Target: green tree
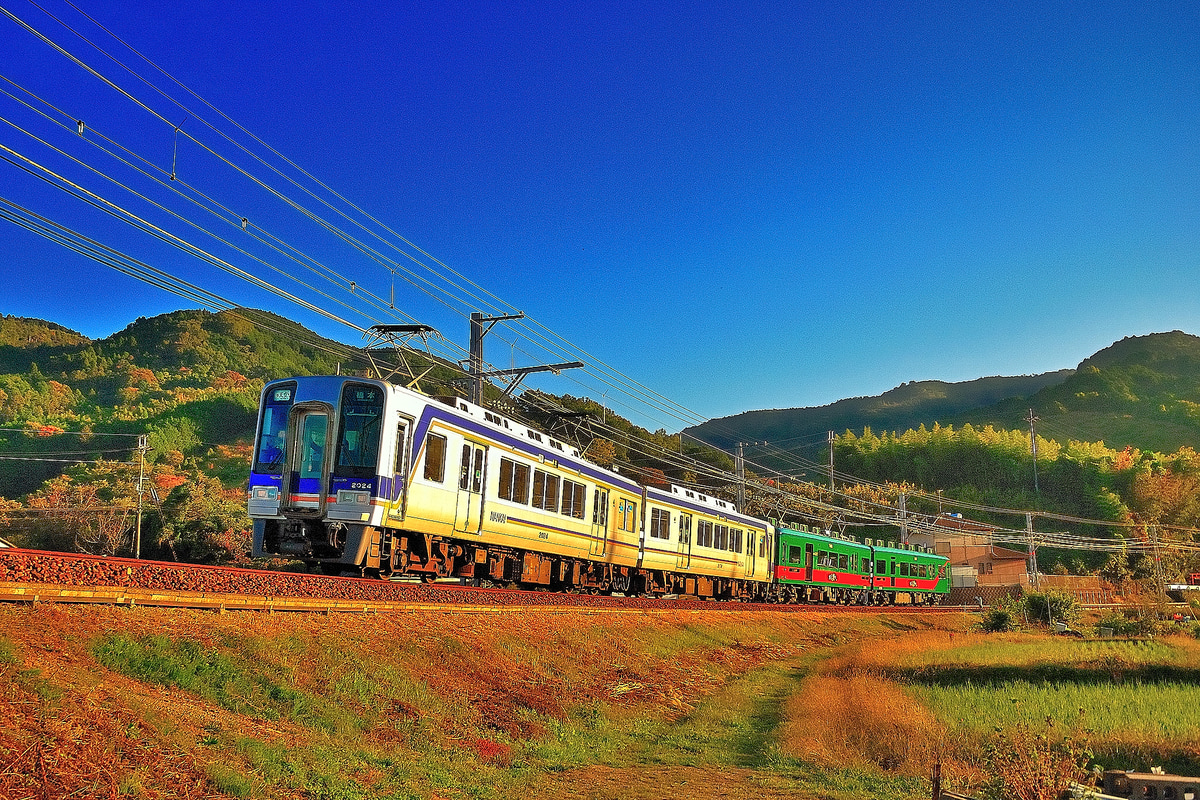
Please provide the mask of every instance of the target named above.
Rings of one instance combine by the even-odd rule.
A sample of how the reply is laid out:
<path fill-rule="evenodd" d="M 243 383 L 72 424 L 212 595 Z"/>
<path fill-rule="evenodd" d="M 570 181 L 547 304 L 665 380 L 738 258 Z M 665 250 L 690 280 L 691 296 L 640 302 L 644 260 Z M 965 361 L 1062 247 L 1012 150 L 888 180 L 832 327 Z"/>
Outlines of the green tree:
<path fill-rule="evenodd" d="M 161 506 L 164 522 L 157 541 L 158 545 L 168 550 L 174 560 L 195 563 L 221 564 L 246 563 L 251 541 L 251 522 L 246 512 L 244 491 L 240 489 L 226 490 L 217 479 L 196 470 L 188 475 L 189 480 L 174 489 Z"/>

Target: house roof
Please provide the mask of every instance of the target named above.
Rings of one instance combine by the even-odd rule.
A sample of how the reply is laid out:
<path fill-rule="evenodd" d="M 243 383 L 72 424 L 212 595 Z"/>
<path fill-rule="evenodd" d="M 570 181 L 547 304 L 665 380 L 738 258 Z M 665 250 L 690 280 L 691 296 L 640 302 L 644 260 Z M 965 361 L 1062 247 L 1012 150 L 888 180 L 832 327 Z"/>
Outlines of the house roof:
<path fill-rule="evenodd" d="M 934 518 L 934 524 L 939 527 L 945 529 L 949 529 L 972 533 L 989 533 L 995 530 L 996 526 L 983 523 L 963 518 L 959 516 L 948 514 L 941 514 Z"/>
<path fill-rule="evenodd" d="M 992 556 L 997 559 L 1008 560 L 1008 559 L 1025 560 L 1029 558 L 1028 553 L 1007 548 L 1001 547 L 992 547 Z"/>

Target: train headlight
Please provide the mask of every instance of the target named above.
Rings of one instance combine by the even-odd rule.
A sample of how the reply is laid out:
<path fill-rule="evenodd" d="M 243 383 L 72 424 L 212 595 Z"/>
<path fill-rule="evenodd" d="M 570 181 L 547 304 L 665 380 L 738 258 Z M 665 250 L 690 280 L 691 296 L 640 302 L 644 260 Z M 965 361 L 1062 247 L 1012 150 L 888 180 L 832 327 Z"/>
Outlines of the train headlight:
<path fill-rule="evenodd" d="M 346 490 L 339 490 L 336 499 L 337 504 L 354 505 L 368 505 L 370 502 L 370 492 Z"/>

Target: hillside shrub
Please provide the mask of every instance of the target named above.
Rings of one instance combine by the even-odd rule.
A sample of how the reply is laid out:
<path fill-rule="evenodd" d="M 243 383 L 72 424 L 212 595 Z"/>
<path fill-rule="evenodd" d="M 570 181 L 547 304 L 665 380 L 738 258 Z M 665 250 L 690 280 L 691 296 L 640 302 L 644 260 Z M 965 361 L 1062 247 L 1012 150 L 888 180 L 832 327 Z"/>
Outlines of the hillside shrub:
<path fill-rule="evenodd" d="M 1113 610 L 1104 614 L 1096 623 L 1097 628 L 1110 628 L 1114 636 L 1123 636 L 1123 637 L 1144 635 L 1150 632 L 1145 622 L 1144 618 L 1132 617 L 1118 610 Z"/>
<path fill-rule="evenodd" d="M 1023 609 L 1023 599 L 1009 598 L 987 609 L 982 615 L 978 626 L 985 632 L 992 633 L 1000 633 L 1013 631 L 1018 628 Z"/>
<path fill-rule="evenodd" d="M 982 788 L 982 795 L 989 800 L 1057 800 L 1064 795 L 1070 784 L 1087 779 L 1086 767 L 1091 758 L 1085 734 L 1078 731 L 1055 732 L 1053 719 L 1047 717 L 1044 732 L 1026 723 L 996 732 L 985 748 L 984 758 L 989 776 Z"/>
<path fill-rule="evenodd" d="M 1025 608 L 1030 619 L 1046 623 L 1061 622 L 1071 625 L 1081 617 L 1082 608 L 1074 596 L 1064 592 L 1050 590 L 1043 593 L 1029 593 L 1025 599 Z"/>

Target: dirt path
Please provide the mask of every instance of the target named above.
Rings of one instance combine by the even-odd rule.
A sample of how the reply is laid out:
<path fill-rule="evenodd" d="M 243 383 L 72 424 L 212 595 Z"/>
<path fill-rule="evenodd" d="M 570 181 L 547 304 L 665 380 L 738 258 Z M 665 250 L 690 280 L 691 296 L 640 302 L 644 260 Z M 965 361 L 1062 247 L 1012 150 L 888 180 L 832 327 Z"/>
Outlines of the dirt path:
<path fill-rule="evenodd" d="M 595 765 L 559 773 L 537 784 L 534 795 L 572 800 L 731 800 L 735 798 L 800 798 L 796 779 L 770 767 L 779 757 L 774 737 L 783 719 L 783 707 L 805 677 L 811 658 L 807 656 L 762 666 L 725 686 L 686 716 L 665 724 L 644 738 L 631 738 L 623 764 Z"/>

